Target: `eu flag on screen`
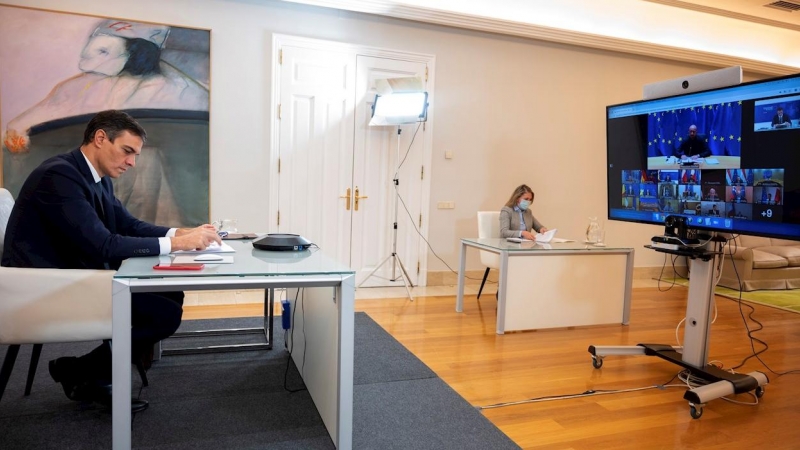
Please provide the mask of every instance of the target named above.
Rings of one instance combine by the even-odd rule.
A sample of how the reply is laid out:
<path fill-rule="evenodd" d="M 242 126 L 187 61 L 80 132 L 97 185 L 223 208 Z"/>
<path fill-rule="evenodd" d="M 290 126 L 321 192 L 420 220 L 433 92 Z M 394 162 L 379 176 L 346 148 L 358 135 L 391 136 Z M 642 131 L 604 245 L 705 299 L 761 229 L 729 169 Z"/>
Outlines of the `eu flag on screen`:
<path fill-rule="evenodd" d="M 742 106 L 737 102 L 732 102 L 650 113 L 648 117 L 648 156 L 666 156 L 677 155 L 682 142 L 688 137 L 688 130 L 691 125 L 696 125 L 698 130 L 698 136 L 706 141 L 713 155 L 722 156 L 741 156 L 741 116 Z"/>

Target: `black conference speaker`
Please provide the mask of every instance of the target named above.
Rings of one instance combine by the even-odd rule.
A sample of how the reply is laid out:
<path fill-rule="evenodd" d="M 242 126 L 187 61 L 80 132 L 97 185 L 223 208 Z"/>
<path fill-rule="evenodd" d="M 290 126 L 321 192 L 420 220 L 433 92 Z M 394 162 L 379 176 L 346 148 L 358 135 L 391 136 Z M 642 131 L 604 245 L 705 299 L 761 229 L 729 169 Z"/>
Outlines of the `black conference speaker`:
<path fill-rule="evenodd" d="M 300 251 L 308 249 L 312 244 L 310 241 L 298 235 L 290 234 L 268 234 L 265 236 L 257 239 L 253 241 L 253 247 L 260 250 L 277 251 Z"/>

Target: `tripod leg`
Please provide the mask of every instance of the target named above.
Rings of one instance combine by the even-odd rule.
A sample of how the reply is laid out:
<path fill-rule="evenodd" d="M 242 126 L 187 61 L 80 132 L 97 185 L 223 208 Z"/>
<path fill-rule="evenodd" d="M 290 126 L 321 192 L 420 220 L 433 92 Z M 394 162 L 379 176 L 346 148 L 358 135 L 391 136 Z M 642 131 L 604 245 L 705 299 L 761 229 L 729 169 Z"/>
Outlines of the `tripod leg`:
<path fill-rule="evenodd" d="M 388 261 L 394 256 L 390 255 L 386 258 L 378 265 L 373 270 L 361 283 L 359 283 L 357 287 L 360 287 L 370 278 Z"/>
<path fill-rule="evenodd" d="M 413 288 L 413 283 L 411 283 L 410 279 L 399 257 L 395 254 L 391 255 L 394 257 L 396 261 L 399 265 L 401 269 L 401 277 L 402 279 L 409 298 L 412 302 L 414 300 L 410 290 L 409 285 Z"/>

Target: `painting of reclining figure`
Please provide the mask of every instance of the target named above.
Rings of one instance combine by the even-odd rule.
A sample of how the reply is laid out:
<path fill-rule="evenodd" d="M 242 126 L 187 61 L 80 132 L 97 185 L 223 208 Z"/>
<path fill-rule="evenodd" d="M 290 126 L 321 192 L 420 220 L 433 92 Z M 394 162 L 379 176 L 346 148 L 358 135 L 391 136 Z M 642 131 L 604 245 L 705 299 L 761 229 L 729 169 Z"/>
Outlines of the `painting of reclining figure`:
<path fill-rule="evenodd" d="M 135 167 L 113 181 L 116 195 L 134 216 L 146 221 L 177 227 L 195 226 L 209 221 L 209 115 L 210 31 L 150 23 L 6 6 L 0 6 L 0 118 L 2 134 L 2 185 L 16 197 L 28 174 L 47 158 L 77 148 L 81 143 L 85 125 L 95 113 L 108 109 L 125 110 L 139 121 L 149 134 Z"/>

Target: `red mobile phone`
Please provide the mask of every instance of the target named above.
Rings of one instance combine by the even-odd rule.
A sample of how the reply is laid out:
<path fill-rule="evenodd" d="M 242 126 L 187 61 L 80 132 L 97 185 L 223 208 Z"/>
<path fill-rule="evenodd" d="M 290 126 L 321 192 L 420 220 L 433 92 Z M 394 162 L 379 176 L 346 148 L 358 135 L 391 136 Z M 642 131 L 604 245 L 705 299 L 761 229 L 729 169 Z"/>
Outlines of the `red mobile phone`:
<path fill-rule="evenodd" d="M 200 270 L 204 268 L 204 264 L 168 264 L 164 265 L 158 264 L 154 266 L 153 265 L 153 269 L 158 270 Z"/>

